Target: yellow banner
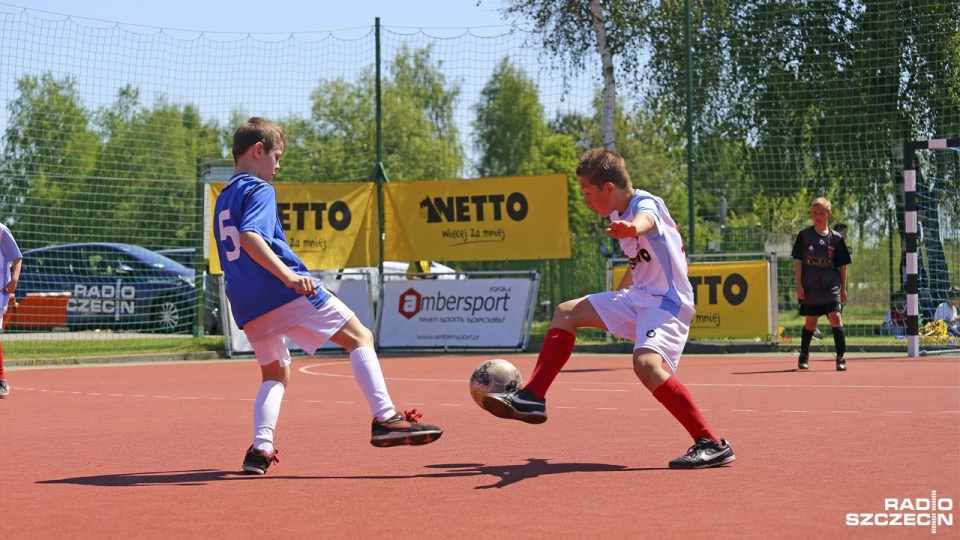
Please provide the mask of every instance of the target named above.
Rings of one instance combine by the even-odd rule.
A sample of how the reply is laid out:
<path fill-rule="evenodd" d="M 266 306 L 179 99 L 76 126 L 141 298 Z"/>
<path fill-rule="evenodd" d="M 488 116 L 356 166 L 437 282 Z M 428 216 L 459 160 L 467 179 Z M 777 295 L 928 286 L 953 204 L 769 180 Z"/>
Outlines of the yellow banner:
<path fill-rule="evenodd" d="M 744 262 L 695 263 L 690 265 L 688 274 L 695 293 L 696 314 L 692 323 L 690 337 L 695 339 L 710 338 L 760 338 L 765 340 L 770 332 L 768 319 L 769 313 L 770 291 L 768 265 L 766 261 Z"/>
<path fill-rule="evenodd" d="M 285 235 L 293 250 L 311 270 L 374 266 L 378 264 L 377 221 L 375 183 L 278 183 L 274 184 L 277 194 L 277 210 Z M 217 196 L 226 184 L 210 182 L 210 216 L 212 217 Z M 222 273 L 216 248 L 211 248 L 210 253 L 210 270 L 214 275 Z M 212 223 L 207 223 L 208 231 L 211 236 L 210 246 L 215 246 Z"/>
<path fill-rule="evenodd" d="M 567 180 L 564 174 L 538 176 L 392 183 L 385 185 L 385 259 L 390 260 L 447 260 L 451 261 L 522 260 L 570 257 L 569 224 L 567 217 Z"/>
<path fill-rule="evenodd" d="M 694 263 L 688 266 L 688 276 L 695 293 L 696 314 L 691 325 L 690 337 L 695 339 L 712 338 L 751 338 L 758 337 L 765 340 L 770 332 L 768 324 L 769 300 L 769 275 L 766 261 L 749 262 Z M 611 274 L 612 286 L 615 290 L 629 268 L 624 260 L 615 262 Z"/>

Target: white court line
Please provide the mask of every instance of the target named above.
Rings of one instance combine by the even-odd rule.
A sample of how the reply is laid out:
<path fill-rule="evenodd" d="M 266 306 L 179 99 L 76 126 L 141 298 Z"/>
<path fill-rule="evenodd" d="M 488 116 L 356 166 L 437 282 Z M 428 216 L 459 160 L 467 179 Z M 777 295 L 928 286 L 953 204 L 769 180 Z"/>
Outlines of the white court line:
<path fill-rule="evenodd" d="M 590 392 L 626 392 L 629 390 L 611 389 L 595 389 L 577 388 L 573 388 L 569 391 Z"/>
<path fill-rule="evenodd" d="M 116 397 L 121 397 L 165 399 L 200 400 L 208 399 L 213 400 L 227 400 L 228 398 L 221 397 L 213 397 L 205 398 L 193 396 L 185 396 L 177 397 L 165 395 L 150 396 L 143 394 L 133 394 L 129 395 L 116 393 L 106 394 L 98 392 L 85 393 L 85 395 Z M 866 414 L 887 415 L 906 415 L 915 414 L 917 411 L 903 410 L 894 410 L 890 411 L 879 411 Z M 22 388 L 18 390 L 65 394 L 69 392 L 61 390 L 56 390 L 29 388 Z M 625 410 L 641 412 L 664 412 L 664 408 L 637 408 L 629 407 Z M 946 410 L 921 414 L 931 414 L 954 415 L 960 414 L 960 410 Z M 830 414 L 864 414 L 858 410 L 833 410 Z M 780 414 L 804 414 L 812 412 L 807 410 L 779 410 Z M 591 410 L 603 410 L 616 411 L 625 409 L 621 407 L 596 407 Z M 583 407 L 571 406 L 553 406 L 554 409 L 576 410 Z M 463 403 L 442 403 L 438 406 L 449 407 L 462 407 Z M 728 412 L 759 412 L 755 409 L 732 409 Z M 335 401 L 331 403 L 354 405 L 357 401 Z M 409 402 L 406 406 L 424 406 L 428 404 L 421 402 Z M 255 398 L 229 398 L 233 400 L 253 402 Z M 299 400 L 304 403 L 325 403 L 321 400 Z M 71 391 L 70 394 L 84 394 L 78 391 Z M 824 414 L 825 412 L 814 411 L 814 414 Z M 700 409 L 705 413 L 711 409 Z"/>
<path fill-rule="evenodd" d="M 837 389 L 880 389 L 884 390 L 899 389 L 925 389 L 930 390 L 941 389 L 960 390 L 960 385 L 847 385 L 825 384 L 757 384 L 735 383 L 693 383 L 685 382 L 684 384 L 689 387 L 747 388 L 814 388 Z M 310 375 L 340 378 L 353 378 L 352 374 L 325 373 L 321 371 L 311 371 L 315 368 L 349 364 L 349 361 L 340 361 L 318 364 L 312 364 L 300 367 L 297 371 Z M 578 381 L 555 381 L 553 385 L 577 385 L 581 386 L 586 384 L 604 386 L 642 386 L 638 379 L 631 381 L 590 382 Z M 388 381 L 426 382 L 445 383 L 463 383 L 469 379 L 469 374 L 463 378 L 453 379 L 427 378 L 385 377 Z"/>

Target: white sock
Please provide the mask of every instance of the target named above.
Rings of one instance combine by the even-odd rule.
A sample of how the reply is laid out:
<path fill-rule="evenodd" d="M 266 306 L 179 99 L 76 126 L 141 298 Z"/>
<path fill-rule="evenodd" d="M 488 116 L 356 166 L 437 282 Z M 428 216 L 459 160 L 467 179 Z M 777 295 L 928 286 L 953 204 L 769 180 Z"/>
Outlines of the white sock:
<path fill-rule="evenodd" d="M 395 416 L 396 412 L 387 390 L 378 358 L 374 349 L 367 347 L 359 347 L 350 353 L 351 366 L 356 380 L 368 403 L 371 414 L 379 420 L 386 420 Z"/>
<path fill-rule="evenodd" d="M 269 453 L 274 452 L 273 444 L 274 436 L 285 388 L 279 381 L 264 381 L 259 389 L 254 406 L 254 441 L 253 446 L 257 449 Z"/>

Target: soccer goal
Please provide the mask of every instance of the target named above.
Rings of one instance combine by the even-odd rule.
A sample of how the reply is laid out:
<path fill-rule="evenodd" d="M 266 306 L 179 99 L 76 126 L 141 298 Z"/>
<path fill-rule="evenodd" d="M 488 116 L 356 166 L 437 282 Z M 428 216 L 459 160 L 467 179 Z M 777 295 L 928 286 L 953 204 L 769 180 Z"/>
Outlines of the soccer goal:
<path fill-rule="evenodd" d="M 936 324 L 935 316 L 938 306 L 954 297 L 960 285 L 960 139 L 933 139 L 904 142 L 904 209 L 905 231 L 904 239 L 905 263 L 902 271 L 903 289 L 907 297 L 906 331 L 908 358 L 920 355 L 954 353 L 960 349 L 960 338 L 946 334 L 942 325 Z"/>

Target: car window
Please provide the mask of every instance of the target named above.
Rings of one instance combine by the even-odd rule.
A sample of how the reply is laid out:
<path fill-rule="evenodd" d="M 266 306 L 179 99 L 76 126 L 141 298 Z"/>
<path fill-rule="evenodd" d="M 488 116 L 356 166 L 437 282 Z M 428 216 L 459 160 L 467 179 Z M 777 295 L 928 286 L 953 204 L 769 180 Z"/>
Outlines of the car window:
<path fill-rule="evenodd" d="M 113 248 L 109 246 L 84 246 L 84 259 L 87 267 L 92 275 L 109 277 L 117 275 L 119 267 L 124 266 L 132 268 L 134 272 L 141 273 L 146 270 L 148 266 L 127 252 Z"/>
<path fill-rule="evenodd" d="M 35 274 L 44 275 L 88 275 L 88 266 L 78 250 L 70 248 L 65 249 L 49 249 L 30 254 L 25 254 L 23 263 L 24 271 Z"/>

